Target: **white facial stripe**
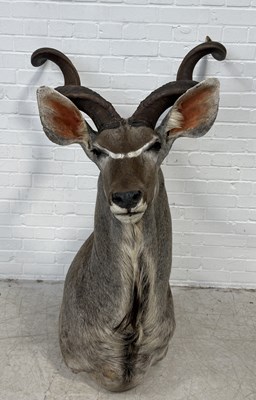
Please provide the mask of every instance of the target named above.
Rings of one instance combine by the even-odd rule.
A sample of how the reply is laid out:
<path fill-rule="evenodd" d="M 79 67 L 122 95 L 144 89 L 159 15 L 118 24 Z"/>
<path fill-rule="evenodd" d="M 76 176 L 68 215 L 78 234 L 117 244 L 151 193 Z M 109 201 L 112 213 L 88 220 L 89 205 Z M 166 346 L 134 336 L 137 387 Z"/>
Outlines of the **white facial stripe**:
<path fill-rule="evenodd" d="M 155 142 L 156 138 L 155 137 L 145 144 L 140 148 L 137 150 L 131 152 L 125 153 L 114 153 L 107 149 L 99 145 L 97 145 L 97 147 L 109 155 L 112 159 L 116 159 L 131 158 L 137 157 L 140 155 Z"/>

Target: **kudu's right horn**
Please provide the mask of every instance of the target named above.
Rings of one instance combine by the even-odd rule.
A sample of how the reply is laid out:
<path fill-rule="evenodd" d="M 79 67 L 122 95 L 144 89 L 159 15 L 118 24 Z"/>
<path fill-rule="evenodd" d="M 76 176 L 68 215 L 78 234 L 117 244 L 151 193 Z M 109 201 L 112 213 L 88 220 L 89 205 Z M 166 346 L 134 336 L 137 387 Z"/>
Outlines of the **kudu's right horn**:
<path fill-rule="evenodd" d="M 117 127 L 124 121 L 116 111 L 111 103 L 107 101 L 97 93 L 85 87 L 81 86 L 78 73 L 75 67 L 69 59 L 64 54 L 57 50 L 50 48 L 40 48 L 33 53 L 31 57 L 31 62 L 33 66 L 41 66 L 48 60 L 52 61 L 57 65 L 58 65 L 62 72 L 64 77 L 64 86 L 57 87 L 56 90 L 70 99 L 80 110 L 85 112 L 93 121 L 99 132 L 103 130 Z"/>

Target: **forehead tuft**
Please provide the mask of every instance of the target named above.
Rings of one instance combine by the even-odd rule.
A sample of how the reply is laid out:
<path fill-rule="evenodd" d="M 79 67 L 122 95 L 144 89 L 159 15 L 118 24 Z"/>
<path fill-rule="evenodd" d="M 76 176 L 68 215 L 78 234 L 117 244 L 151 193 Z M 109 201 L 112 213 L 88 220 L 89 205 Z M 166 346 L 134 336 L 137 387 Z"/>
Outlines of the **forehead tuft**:
<path fill-rule="evenodd" d="M 116 153 L 122 153 L 124 154 L 135 151 L 141 148 L 146 144 L 152 140 L 156 136 L 153 130 L 147 127 L 134 127 L 127 125 L 118 128 L 102 131 L 95 141 L 95 143 L 111 152 Z"/>

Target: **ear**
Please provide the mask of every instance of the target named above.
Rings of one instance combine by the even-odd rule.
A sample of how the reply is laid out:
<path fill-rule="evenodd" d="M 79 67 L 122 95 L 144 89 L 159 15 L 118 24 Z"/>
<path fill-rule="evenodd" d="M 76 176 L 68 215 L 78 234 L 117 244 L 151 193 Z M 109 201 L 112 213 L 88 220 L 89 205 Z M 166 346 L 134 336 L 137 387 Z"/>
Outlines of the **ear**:
<path fill-rule="evenodd" d="M 164 122 L 165 124 L 164 129 L 167 139 L 175 139 L 182 136 L 193 137 L 199 137 L 206 134 L 213 124 L 217 116 L 219 100 L 219 81 L 213 77 L 198 84 L 190 89 L 177 100 L 169 113 L 166 117 Z"/>
<path fill-rule="evenodd" d="M 53 142 L 62 145 L 66 145 L 74 143 L 78 143 L 87 145 L 89 140 L 88 128 L 81 113 L 78 109 L 72 102 L 72 101 L 55 90 L 45 86 L 37 89 L 37 98 L 41 122 L 44 130 L 49 139 Z"/>

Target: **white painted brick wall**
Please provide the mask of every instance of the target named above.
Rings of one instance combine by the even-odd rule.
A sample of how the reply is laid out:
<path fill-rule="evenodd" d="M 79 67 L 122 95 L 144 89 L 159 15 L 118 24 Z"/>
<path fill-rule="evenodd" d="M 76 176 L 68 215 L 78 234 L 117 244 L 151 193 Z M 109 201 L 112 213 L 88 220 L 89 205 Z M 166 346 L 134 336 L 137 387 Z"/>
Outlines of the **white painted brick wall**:
<path fill-rule="evenodd" d="M 35 98 L 36 88 L 41 85 L 57 86 L 62 84 L 62 77 L 57 67 L 50 63 L 42 68 L 33 68 L 30 63 L 31 52 L 42 46 L 54 47 L 68 54 L 80 72 L 83 84 L 98 92 L 112 102 L 124 117 L 129 116 L 141 100 L 151 91 L 170 80 L 174 80 L 181 58 L 193 47 L 203 41 L 206 35 L 224 43 L 228 51 L 227 60 L 220 63 L 209 57 L 196 67 L 195 77 L 201 79 L 205 76 L 217 76 L 221 83 L 221 105 L 217 121 L 206 137 L 197 140 L 181 139 L 177 141 L 163 166 L 168 194 L 173 217 L 174 247 L 172 282 L 176 284 L 186 284 L 246 287 L 256 287 L 256 6 L 255 0 L 179 0 L 31 1 L 4 1 L 0 0 L 0 157 L 0 244 L 0 277 L 63 279 L 73 257 L 93 227 L 93 218 L 98 170 L 76 145 L 63 148 L 56 146 L 45 137 L 40 124 Z"/>

